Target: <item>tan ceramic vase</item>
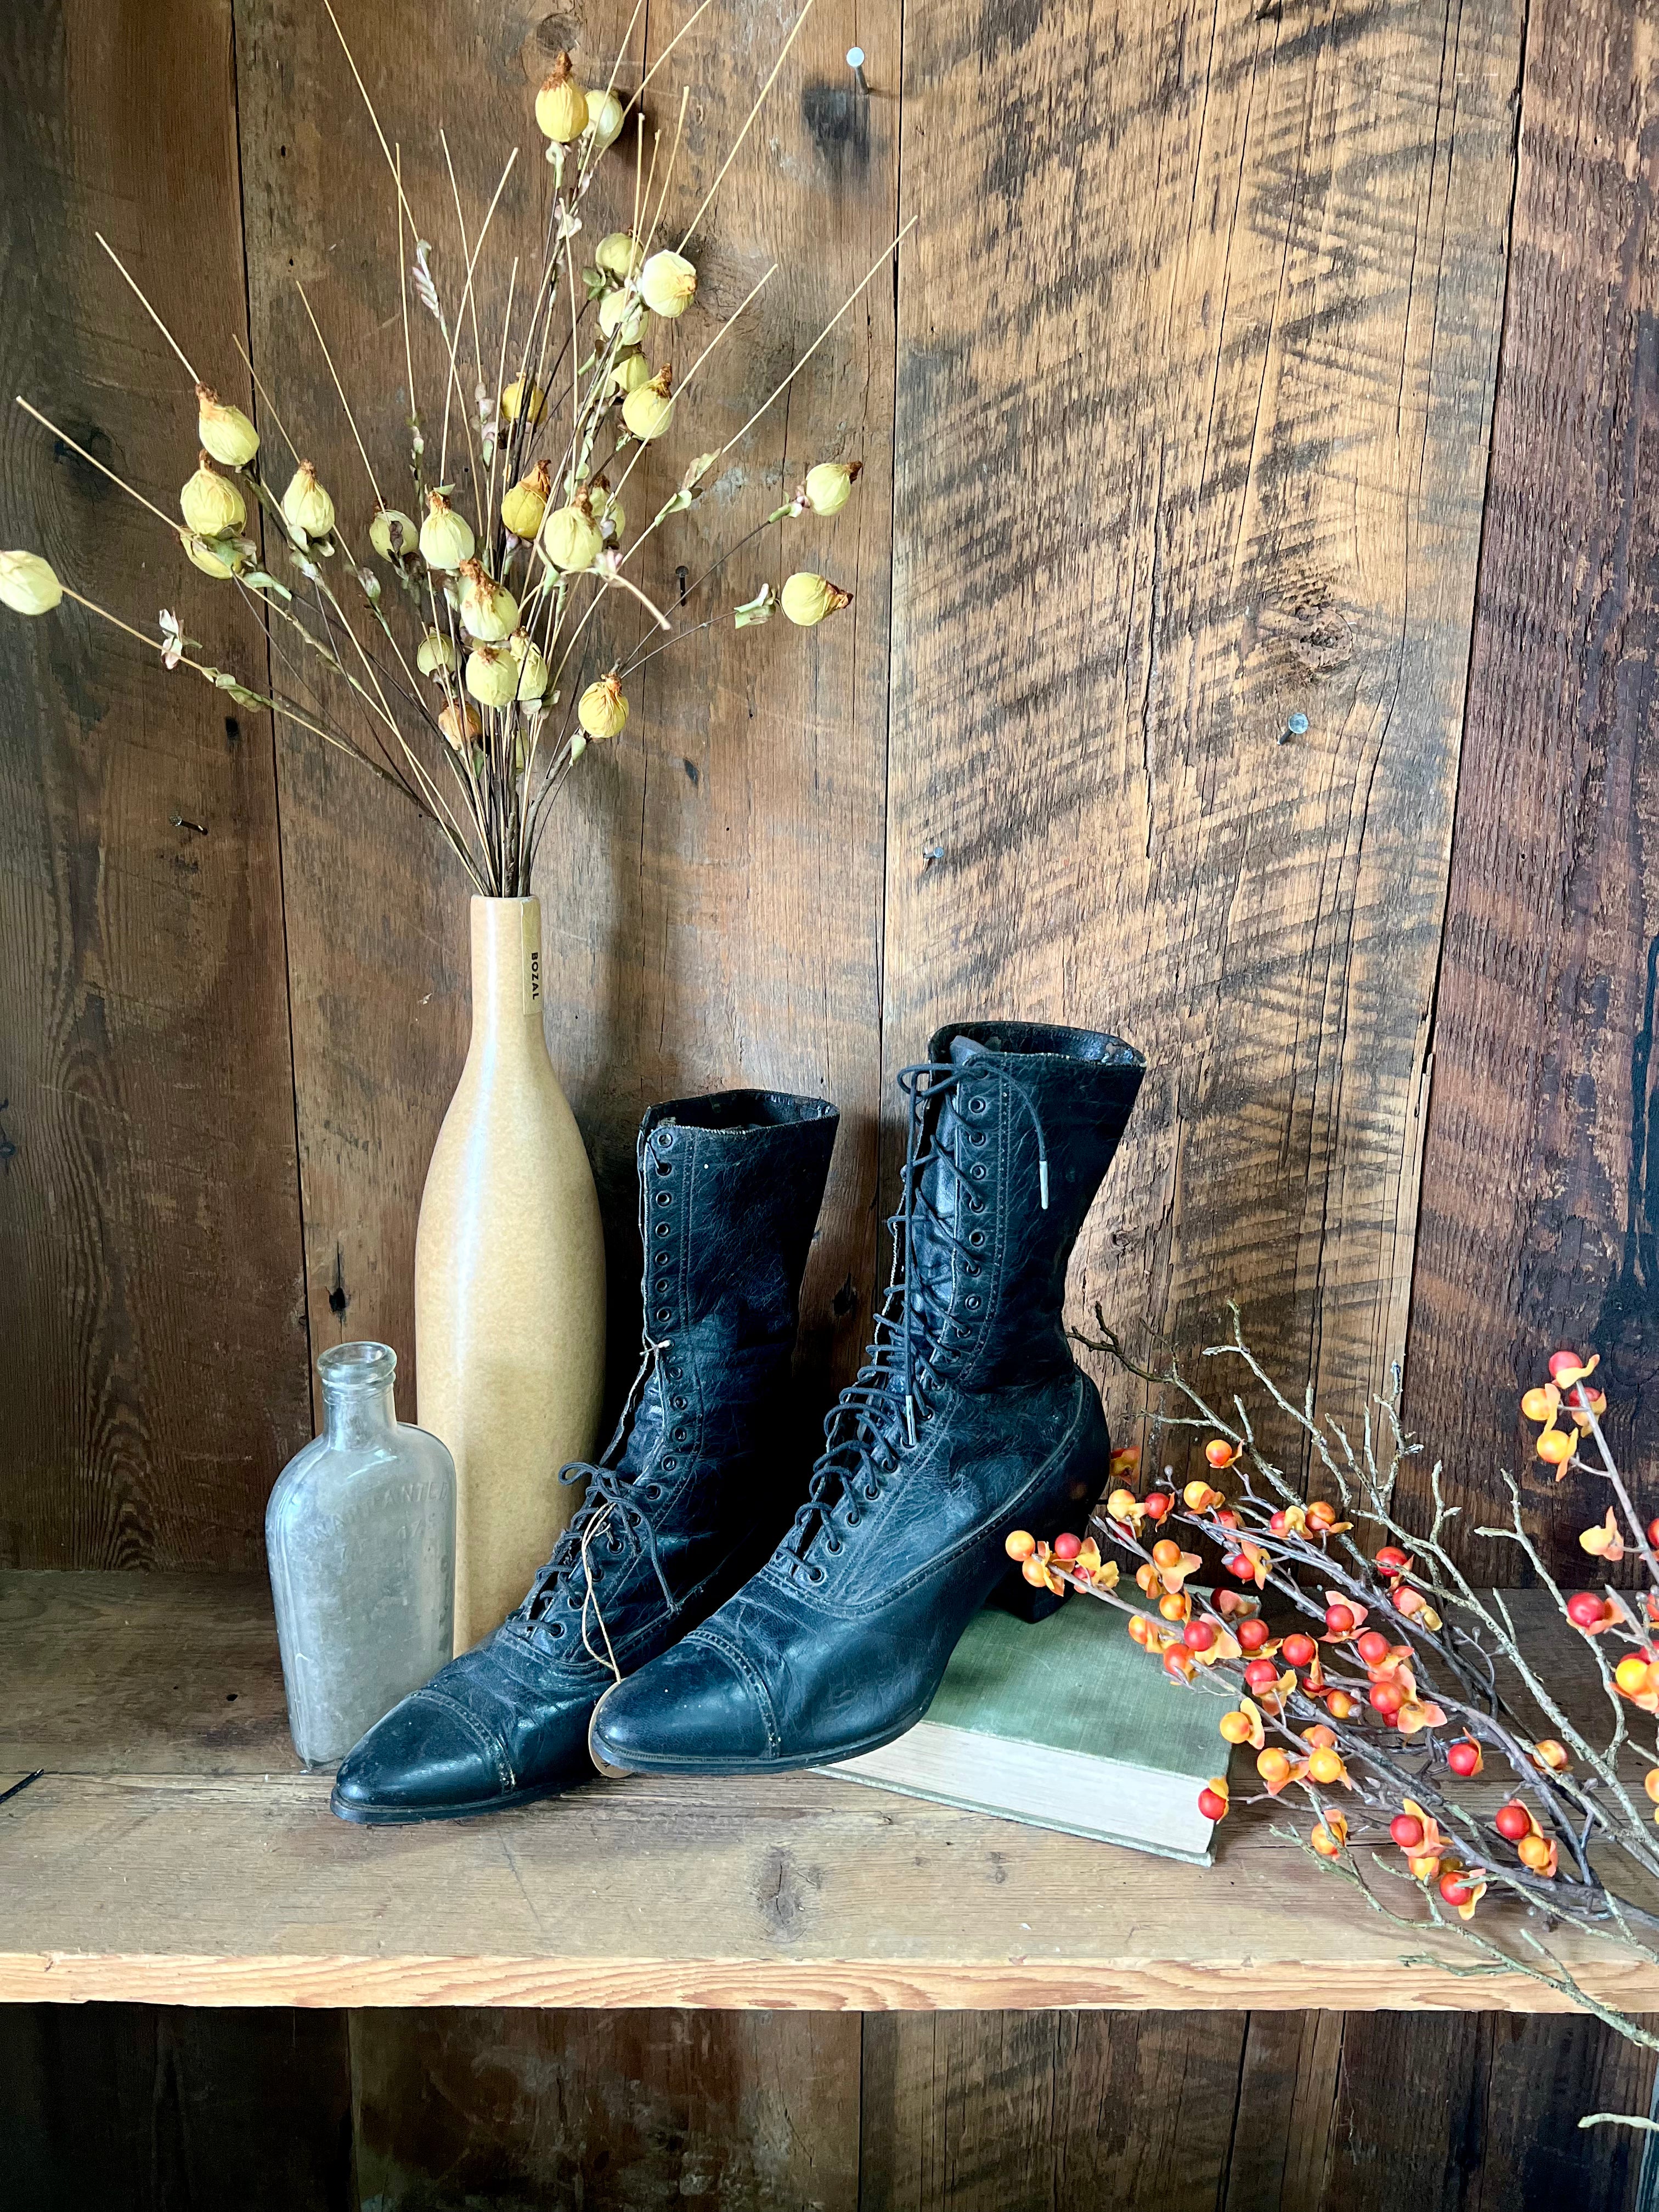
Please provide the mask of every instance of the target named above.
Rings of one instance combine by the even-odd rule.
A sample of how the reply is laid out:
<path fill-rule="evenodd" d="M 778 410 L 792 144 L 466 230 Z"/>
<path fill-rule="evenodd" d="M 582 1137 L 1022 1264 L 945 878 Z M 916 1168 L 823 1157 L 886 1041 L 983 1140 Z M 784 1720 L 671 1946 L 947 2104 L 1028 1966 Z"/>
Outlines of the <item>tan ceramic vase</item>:
<path fill-rule="evenodd" d="M 605 1267 L 599 1205 L 583 1142 L 550 1063 L 544 1037 L 541 917 L 538 900 L 471 899 L 472 1026 L 468 1055 L 438 1138 L 422 1195 L 415 1257 L 418 1423 L 448 1446 L 457 1470 L 455 1650 L 469 1649 L 516 1607 L 580 1501 L 580 1487 L 558 1483 L 561 1467 L 592 1453 L 604 1382 Z"/>

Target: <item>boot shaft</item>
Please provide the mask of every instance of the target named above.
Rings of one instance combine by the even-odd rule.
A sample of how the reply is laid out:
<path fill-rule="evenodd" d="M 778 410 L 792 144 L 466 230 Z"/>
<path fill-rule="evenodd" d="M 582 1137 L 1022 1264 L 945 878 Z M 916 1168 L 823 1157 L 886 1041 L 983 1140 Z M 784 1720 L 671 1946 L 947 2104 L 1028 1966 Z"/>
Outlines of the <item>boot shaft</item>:
<path fill-rule="evenodd" d="M 802 1279 L 827 1176 L 839 1115 L 828 1102 L 759 1091 L 736 1091 L 653 1106 L 642 1122 L 637 1146 L 647 1380 L 629 1430 L 623 1466 L 636 1471 L 655 1453 L 657 1470 L 670 1478 L 702 1458 L 717 1465 L 755 1449 L 787 1392 Z"/>
<path fill-rule="evenodd" d="M 921 1158 L 907 1263 L 925 1283 L 940 1357 L 933 1362 L 962 1389 L 981 1389 L 1066 1370 L 1073 1362 L 1062 1322 L 1067 1267 L 1080 1229 L 1120 1142 L 1146 1072 L 1142 1055 L 1115 1036 L 1060 1026 L 1024 1023 L 953 1024 L 933 1036 L 911 1152 Z"/>

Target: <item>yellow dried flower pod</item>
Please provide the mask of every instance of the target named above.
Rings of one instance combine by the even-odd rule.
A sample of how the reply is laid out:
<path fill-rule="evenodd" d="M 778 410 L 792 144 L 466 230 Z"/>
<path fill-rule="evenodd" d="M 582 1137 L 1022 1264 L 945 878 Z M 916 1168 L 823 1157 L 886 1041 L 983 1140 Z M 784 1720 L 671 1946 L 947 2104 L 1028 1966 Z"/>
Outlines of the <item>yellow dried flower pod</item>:
<path fill-rule="evenodd" d="M 195 388 L 198 402 L 198 443 L 215 460 L 228 467 L 244 467 L 258 453 L 259 437 L 249 417 L 241 410 L 222 402 L 210 387 L 198 383 Z"/>
<path fill-rule="evenodd" d="M 607 234 L 595 249 L 595 263 L 601 271 L 621 282 L 638 274 L 643 264 L 643 250 L 637 238 L 631 232 L 619 231 Z"/>
<path fill-rule="evenodd" d="M 806 505 L 819 516 L 830 516 L 841 511 L 848 502 L 852 484 L 861 472 L 862 462 L 832 462 L 819 464 L 809 470 L 804 484 Z"/>
<path fill-rule="evenodd" d="M 558 569 L 571 574 L 590 568 L 603 549 L 603 537 L 599 525 L 593 520 L 586 493 L 579 492 L 573 502 L 549 514 L 543 526 L 539 543 L 547 559 Z"/>
<path fill-rule="evenodd" d="M 450 744 L 458 750 L 478 738 L 482 731 L 481 719 L 475 708 L 464 702 L 455 702 L 445 707 L 438 717 L 440 730 Z"/>
<path fill-rule="evenodd" d="M 533 541 L 543 522 L 550 486 L 550 464 L 544 459 L 503 495 L 500 512 L 504 526 L 515 537 L 525 542 Z"/>
<path fill-rule="evenodd" d="M 431 678 L 451 672 L 455 668 L 457 655 L 450 640 L 435 629 L 428 628 L 423 633 L 416 654 L 416 665 L 420 673 Z"/>
<path fill-rule="evenodd" d="M 307 539 L 326 538 L 333 528 L 335 512 L 332 499 L 319 482 L 313 464 L 302 459 L 283 496 L 282 511 L 289 526 Z"/>
<path fill-rule="evenodd" d="M 638 297 L 630 290 L 621 287 L 610 289 L 601 296 L 598 312 L 599 330 L 606 340 L 619 336 L 624 346 L 636 344 L 645 328 L 646 313 Z"/>
<path fill-rule="evenodd" d="M 556 144 L 570 144 L 579 138 L 588 125 L 587 91 L 573 75 L 571 58 L 568 52 L 562 52 L 556 57 L 551 71 L 538 92 L 535 102 L 535 118 L 544 137 Z"/>
<path fill-rule="evenodd" d="M 420 528 L 419 551 L 430 568 L 441 573 L 455 570 L 475 553 L 474 532 L 464 517 L 455 512 L 441 495 L 434 492 L 428 495 L 428 513 Z"/>
<path fill-rule="evenodd" d="M 54 610 L 62 601 L 62 586 L 50 565 L 43 557 L 24 550 L 0 550 L 0 602 L 15 613 L 34 617 Z"/>
<path fill-rule="evenodd" d="M 414 553 L 417 546 L 417 529 L 413 519 L 400 510 L 393 508 L 380 508 L 371 520 L 369 530 L 370 541 L 375 551 L 386 560 L 401 560 Z"/>
<path fill-rule="evenodd" d="M 459 609 L 461 622 L 470 635 L 483 643 L 497 643 L 506 639 L 519 623 L 519 609 L 516 600 L 506 587 L 491 578 L 475 558 L 463 562 L 459 572 L 461 586 Z"/>
<path fill-rule="evenodd" d="M 187 558 L 201 572 L 218 580 L 228 580 L 238 574 L 246 563 L 240 541 L 207 538 L 185 529 L 179 532 L 180 541 Z"/>
<path fill-rule="evenodd" d="M 636 437 L 645 442 L 661 435 L 670 426 L 675 403 L 669 394 L 670 372 L 666 367 L 628 394 L 623 402 L 623 412 L 625 426 Z"/>
<path fill-rule="evenodd" d="M 179 497 L 180 510 L 188 528 L 205 538 L 240 532 L 246 522 L 246 504 L 237 485 L 216 470 L 207 452 L 202 451 L 198 469 L 182 488 Z"/>
<path fill-rule="evenodd" d="M 578 704 L 578 720 L 583 730 L 594 738 L 603 739 L 618 737 L 628 720 L 629 703 L 622 692 L 619 678 L 613 672 L 599 679 L 584 690 Z"/>
<path fill-rule="evenodd" d="M 597 88 L 588 89 L 586 98 L 587 127 L 592 131 L 595 153 L 606 151 L 620 134 L 623 125 L 624 112 L 623 102 L 613 89 Z"/>
<path fill-rule="evenodd" d="M 616 390 L 624 397 L 649 380 L 652 373 L 643 354 L 636 348 L 631 348 L 619 356 L 612 368 L 611 380 Z"/>
<path fill-rule="evenodd" d="M 507 386 L 501 396 L 501 410 L 505 420 L 515 422 L 523 412 L 532 428 L 539 424 L 546 412 L 546 393 L 534 379 L 520 375 Z"/>
<path fill-rule="evenodd" d="M 645 264 L 640 277 L 640 290 L 646 305 L 659 317 L 672 319 L 682 315 L 696 295 L 698 276 L 694 264 L 676 252 L 665 249 L 652 255 Z"/>
<path fill-rule="evenodd" d="M 479 645 L 469 653 L 465 672 L 466 691 L 483 706 L 496 709 L 512 702 L 517 688 L 518 672 L 510 653 L 496 646 Z"/>
<path fill-rule="evenodd" d="M 545 696 L 550 680 L 550 673 L 545 658 L 521 627 L 514 631 L 507 641 L 507 648 L 517 671 L 517 685 L 515 696 L 520 702 L 531 704 L 538 702 Z"/>
<path fill-rule="evenodd" d="M 781 592 L 781 608 L 787 619 L 799 626 L 811 627 L 850 603 L 851 594 L 812 572 L 796 572 L 787 580 Z"/>

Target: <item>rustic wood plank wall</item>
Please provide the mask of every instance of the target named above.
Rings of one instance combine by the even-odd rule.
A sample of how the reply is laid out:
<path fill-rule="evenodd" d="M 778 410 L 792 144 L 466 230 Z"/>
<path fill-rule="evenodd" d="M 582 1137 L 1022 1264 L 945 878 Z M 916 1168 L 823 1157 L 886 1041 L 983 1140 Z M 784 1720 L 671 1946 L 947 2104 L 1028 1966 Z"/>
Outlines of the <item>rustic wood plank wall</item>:
<path fill-rule="evenodd" d="M 1595 2021 L 1462 2015 L 996 2014 L 847 2014 L 185 2012 L 160 2007 L 0 2008 L 0 2062 L 9 2179 L 24 2212 L 73 2212 L 99 2198 L 138 2212 L 205 2212 L 231 2198 L 252 2212 L 465 2212 L 476 2206 L 582 2205 L 586 2212 L 651 2212 L 667 2204 L 750 2212 L 1163 2212 L 1172 2202 L 1232 2212 L 1397 2212 L 1407 2204 L 1458 2212 L 1538 2212 L 1561 2201 L 1614 2212 L 1633 2203 L 1638 2150 L 1628 2131 L 1577 2130 L 1583 2112 L 1642 2106 L 1653 2065 Z"/>
<path fill-rule="evenodd" d="M 605 1186 L 627 1328 L 632 1125 L 650 1097 L 742 1079 L 825 1091 L 847 1120 L 809 1296 L 810 1360 L 822 1378 L 855 1358 L 876 1278 L 882 1084 L 945 1015 L 1024 1010 L 1121 1026 L 1155 1062 L 1138 1126 L 1080 1259 L 1077 1298 L 1191 1343 L 1235 1293 L 1262 1349 L 1347 1407 L 1405 1352 L 1408 1408 L 1486 1508 L 1519 1449 L 1513 1397 L 1557 1337 L 1595 1336 L 1639 1474 L 1656 1435 L 1652 624 L 1657 9 L 1651 0 L 1280 0 L 1270 6 L 819 0 L 781 101 L 732 174 L 710 232 L 706 315 L 728 313 L 768 249 L 783 252 L 732 406 L 752 403 L 909 214 L 922 219 L 896 287 L 875 286 L 733 472 L 732 494 L 760 503 L 822 450 L 860 451 L 870 474 L 832 543 L 857 616 L 787 650 L 724 646 L 694 684 L 653 686 L 622 747 L 590 765 L 540 880 L 558 980 L 551 1034 Z M 465 1030 L 461 886 L 380 792 L 71 616 L 0 629 L 0 1564 L 247 1565 L 270 1478 L 308 1428 L 308 1356 L 340 1335 L 384 1334 L 410 1364 L 413 1209 Z M 10 2136 L 28 2205 L 112 2200 L 434 2206 L 496 2200 L 947 2207 L 1196 2201 L 1240 2208 L 1630 2201 L 1630 2143 L 1572 2128 L 1587 2106 L 1642 2101 L 1651 2069 L 1595 2023 L 1349 2014 L 790 2020 L 41 2012 L 0 2014 Z M 173 362 L 89 241 L 103 228 L 236 397 L 240 333 L 301 442 L 342 487 L 355 468 L 289 279 L 302 276 L 384 447 L 404 407 L 375 261 L 394 233 L 384 173 L 311 0 L 64 0 L 5 12 L 3 392 L 26 388 L 98 457 L 162 493 L 191 459 Z M 617 36 L 616 0 L 434 0 L 419 28 L 354 0 L 342 12 L 440 237 L 442 121 L 474 221 L 547 52 Z M 0 540 L 29 540 L 142 624 L 178 598 L 228 661 L 259 643 L 72 454 L 9 417 L 0 433 Z M 792 9 L 772 0 L 682 45 L 700 116 L 695 174 L 764 70 Z M 1583 1498 L 1528 1480 L 1538 1523 L 1568 1556 Z M 870 100 L 852 94 L 840 57 L 855 35 L 869 52 Z M 503 235 L 523 234 L 539 177 L 503 200 Z M 658 1 L 646 20 L 653 53 L 684 17 Z"/>

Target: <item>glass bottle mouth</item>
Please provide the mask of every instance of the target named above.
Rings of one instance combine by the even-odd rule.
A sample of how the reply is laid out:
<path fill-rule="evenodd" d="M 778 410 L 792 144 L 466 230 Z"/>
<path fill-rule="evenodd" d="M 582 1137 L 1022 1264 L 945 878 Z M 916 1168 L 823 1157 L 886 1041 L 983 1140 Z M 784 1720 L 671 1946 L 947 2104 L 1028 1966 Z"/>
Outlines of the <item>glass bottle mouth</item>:
<path fill-rule="evenodd" d="M 325 1392 L 364 1390 L 386 1387 L 392 1382 L 396 1370 L 396 1353 L 389 1345 L 366 1340 L 343 1344 L 325 1349 L 316 1360 L 317 1370 Z"/>

